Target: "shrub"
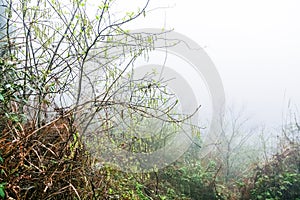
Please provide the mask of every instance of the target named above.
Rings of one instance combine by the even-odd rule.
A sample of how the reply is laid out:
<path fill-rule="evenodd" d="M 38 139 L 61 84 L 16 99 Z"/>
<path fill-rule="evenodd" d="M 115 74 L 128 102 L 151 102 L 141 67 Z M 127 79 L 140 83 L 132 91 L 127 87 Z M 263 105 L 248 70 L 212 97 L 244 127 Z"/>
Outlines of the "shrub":
<path fill-rule="evenodd" d="M 300 199 L 300 156 L 299 147 L 293 147 L 295 148 L 285 150 L 283 153 L 275 155 L 273 161 L 269 163 L 263 167 L 257 170 L 256 175 L 254 181 L 254 187 L 251 191 L 251 199 L 272 199 L 276 200 L 285 199 Z"/>

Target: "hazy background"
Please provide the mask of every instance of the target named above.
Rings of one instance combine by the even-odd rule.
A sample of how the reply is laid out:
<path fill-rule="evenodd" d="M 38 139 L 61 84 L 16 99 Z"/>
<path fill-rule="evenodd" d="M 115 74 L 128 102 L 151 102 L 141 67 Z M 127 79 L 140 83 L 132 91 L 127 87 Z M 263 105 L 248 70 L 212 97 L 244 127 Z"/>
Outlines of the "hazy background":
<path fill-rule="evenodd" d="M 296 0 L 199 0 L 152 0 L 146 17 L 131 25 L 130 28 L 162 28 L 173 29 L 191 38 L 204 48 L 215 64 L 223 81 L 228 105 L 234 105 L 238 107 L 245 107 L 246 112 L 256 123 L 265 125 L 269 127 L 278 127 L 282 122 L 282 118 L 285 114 L 289 103 L 295 107 L 300 104 L 300 95 L 299 91 L 300 81 L 300 11 L 300 2 Z M 125 0 L 123 5 L 118 6 L 123 9 L 133 10 L 133 4 L 129 4 Z"/>

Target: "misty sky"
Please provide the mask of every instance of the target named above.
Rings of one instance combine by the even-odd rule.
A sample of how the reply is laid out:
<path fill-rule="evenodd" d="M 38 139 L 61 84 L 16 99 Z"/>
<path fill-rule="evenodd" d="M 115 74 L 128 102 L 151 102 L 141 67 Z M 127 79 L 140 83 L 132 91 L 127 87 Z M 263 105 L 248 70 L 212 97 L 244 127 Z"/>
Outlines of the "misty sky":
<path fill-rule="evenodd" d="M 276 126 L 281 124 L 283 114 L 287 109 L 289 100 L 292 105 L 300 105 L 300 56 L 300 2 L 295 0 L 193 0 L 152 0 L 149 8 L 154 10 L 148 13 L 146 18 L 141 19 L 129 28 L 160 28 L 165 27 L 169 29 L 173 28 L 178 32 L 186 35 L 195 41 L 204 48 L 215 64 L 223 81 L 228 105 L 234 105 L 239 108 L 244 106 L 248 116 L 253 118 L 259 125 Z M 132 5 L 118 5 L 125 9 L 132 9 Z"/>

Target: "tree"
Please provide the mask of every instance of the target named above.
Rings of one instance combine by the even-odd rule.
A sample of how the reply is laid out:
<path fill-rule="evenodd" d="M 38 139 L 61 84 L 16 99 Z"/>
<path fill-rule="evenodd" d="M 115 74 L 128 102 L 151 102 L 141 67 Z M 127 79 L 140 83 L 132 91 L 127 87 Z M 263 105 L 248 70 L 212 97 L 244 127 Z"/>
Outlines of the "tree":
<path fill-rule="evenodd" d="M 227 183 L 231 180 L 239 177 L 241 178 L 243 174 L 248 168 L 248 164 L 252 162 L 257 157 L 253 156 L 257 153 L 251 145 L 250 142 L 250 137 L 255 133 L 253 128 L 249 128 L 249 119 L 243 116 L 243 109 L 238 112 L 232 109 L 228 109 L 225 115 L 224 120 L 220 122 L 221 124 L 221 131 L 219 145 L 218 143 L 217 147 L 219 154 L 218 158 L 223 170 L 222 177 L 224 177 L 224 181 Z"/>
<path fill-rule="evenodd" d="M 48 197 L 52 195 L 47 193 L 50 187 L 43 180 L 53 177 L 53 168 L 59 170 L 63 167 L 62 173 L 67 173 L 67 177 L 72 175 L 76 153 L 85 153 L 77 140 L 84 140 L 86 149 L 104 153 L 108 141 L 115 146 L 128 152 L 137 152 L 146 153 L 153 152 L 166 144 L 187 121 L 189 116 L 177 115 L 178 100 L 174 94 L 167 89 L 166 80 L 154 79 L 157 74 L 155 71 L 136 78 L 131 66 L 139 56 L 147 57 L 147 53 L 155 48 L 155 41 L 165 39 L 163 33 L 134 33 L 124 28 L 125 25 L 132 22 L 137 18 L 145 15 L 149 0 L 143 1 L 143 5 L 134 12 L 115 13 L 114 7 L 118 0 L 105 0 L 95 3 L 90 11 L 91 6 L 89 1 L 81 0 L 60 1 L 56 0 L 25 0 L 19 1 L 3 0 L 1 19 L 1 51 L 2 55 L 0 65 L 0 98 L 1 108 L 0 112 L 1 130 L 0 140 L 2 148 L 13 154 L 10 149 L 19 150 L 16 156 L 9 154 L 3 155 L 5 167 L 9 163 L 15 163 L 17 171 L 1 174 L 0 181 L 13 179 L 21 174 L 21 180 L 27 182 L 25 186 L 13 188 L 18 181 L 8 186 L 10 193 L 21 199 L 32 195 L 37 198 L 40 191 L 45 191 L 41 197 Z M 74 197 L 80 196 L 73 185 L 64 181 L 55 183 L 58 191 L 55 195 L 68 188 L 72 189 Z M 140 128 L 149 125 L 159 131 L 145 135 L 140 135 Z M 53 151 L 61 145 L 66 152 L 61 151 L 58 157 L 53 158 L 44 152 L 57 156 Z M 25 175 L 31 172 L 42 185 L 36 186 L 32 180 Z M 86 175 L 88 169 L 78 167 L 81 163 L 76 163 L 76 170 Z M 166 47 L 175 45 L 179 42 L 175 39 L 166 41 Z M 78 188 L 82 189 L 82 179 L 88 176 L 83 176 L 76 181 Z M 118 157 L 115 153 L 110 159 L 128 159 L 128 157 Z M 143 167 L 144 160 L 140 160 L 137 167 Z M 55 146 L 57 137 L 63 139 Z M 62 132 L 69 132 L 63 137 L 59 137 Z M 97 153 L 95 157 L 92 163 L 97 164 Z M 94 185 L 90 182 L 89 187 L 93 190 Z M 15 162 L 15 158 L 20 158 L 19 162 Z M 48 133 L 53 136 L 50 141 Z M 78 157 L 81 162 L 84 157 Z M 69 196 L 63 193 L 61 197 Z M 91 194 L 95 197 L 95 191 Z"/>
<path fill-rule="evenodd" d="M 104 0 L 91 6 L 89 1 L 80 0 L 58 1 L 36 0 L 15 1 L 7 0 L 5 11 L 5 23 L 4 30 L 8 30 L 4 36 L 5 44 L 3 48 L 5 53 L 4 58 L 11 64 L 2 66 L 5 72 L 5 79 L 1 81 L 2 88 L 1 93 L 3 97 L 16 105 L 9 117 L 20 121 L 25 116 L 29 122 L 38 128 L 42 128 L 50 124 L 60 117 L 72 116 L 72 123 L 76 124 L 87 147 L 96 152 L 102 151 L 112 146 L 104 146 L 109 142 L 119 148 L 132 152 L 153 152 L 170 140 L 188 117 L 176 115 L 178 101 L 175 95 L 166 89 L 166 84 L 161 80 L 154 80 L 155 72 L 150 73 L 138 78 L 134 78 L 134 71 L 131 66 L 139 56 L 147 57 L 147 53 L 155 48 L 155 41 L 163 39 L 163 34 L 133 33 L 123 27 L 139 17 L 145 15 L 149 0 L 142 2 L 142 6 L 133 12 L 114 13 L 114 6 L 118 4 L 116 0 Z M 145 137 L 141 137 L 140 132 L 136 127 L 142 127 L 151 124 L 158 124 L 158 134 L 149 134 Z M 179 42 L 175 40 L 171 40 L 166 43 L 166 47 Z M 163 139 L 161 143 L 157 143 L 158 139 Z M 120 159 L 113 156 L 111 159 Z M 8 86 L 11 92 L 7 92 Z"/>

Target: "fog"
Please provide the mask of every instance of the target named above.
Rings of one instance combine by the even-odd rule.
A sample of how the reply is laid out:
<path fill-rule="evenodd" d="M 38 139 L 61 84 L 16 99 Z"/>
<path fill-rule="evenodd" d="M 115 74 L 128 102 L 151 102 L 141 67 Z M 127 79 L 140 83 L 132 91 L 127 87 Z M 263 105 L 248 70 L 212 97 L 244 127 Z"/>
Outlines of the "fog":
<path fill-rule="evenodd" d="M 298 88 L 300 81 L 299 77 L 300 71 L 300 26 L 299 22 L 300 16 L 298 9 L 300 5 L 299 1 L 293 0 L 265 0 L 261 1 L 257 0 L 246 1 L 236 0 L 229 0 L 225 1 L 217 0 L 206 1 L 202 0 L 197 1 L 187 0 L 183 1 L 177 0 L 152 0 L 145 18 L 141 18 L 133 24 L 129 25 L 129 29 L 148 28 L 159 28 L 172 29 L 189 37 L 203 47 L 213 61 L 222 79 L 225 90 L 227 104 L 245 108 L 246 114 L 253 119 L 253 123 L 270 127 L 277 127 L 282 124 L 283 118 L 288 111 L 288 105 L 293 105 L 295 110 L 300 101 L 300 95 Z M 133 4 L 128 5 L 119 5 L 119 8 L 134 10 Z M 140 6 L 144 5 L 139 0 Z"/>

